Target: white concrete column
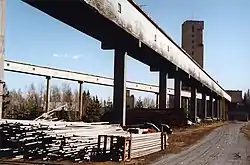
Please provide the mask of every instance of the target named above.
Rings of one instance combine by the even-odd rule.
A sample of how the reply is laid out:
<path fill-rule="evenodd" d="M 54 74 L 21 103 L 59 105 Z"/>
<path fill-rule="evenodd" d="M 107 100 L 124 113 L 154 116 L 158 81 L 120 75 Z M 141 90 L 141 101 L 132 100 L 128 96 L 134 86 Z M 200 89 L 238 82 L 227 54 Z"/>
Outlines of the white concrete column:
<path fill-rule="evenodd" d="M 159 106 L 159 93 L 156 93 L 156 107 L 158 110 Z"/>
<path fill-rule="evenodd" d="M 83 111 L 82 107 L 83 103 L 83 91 L 82 90 L 83 82 L 81 81 L 78 82 L 79 86 L 79 93 L 78 91 L 79 97 L 79 107 L 78 107 L 80 119 L 81 121 L 83 117 Z"/>
<path fill-rule="evenodd" d="M 5 45 L 5 31 L 6 9 L 6 0 L 0 0 L 0 119 L 2 119 L 3 100 L 3 98 L 4 90 L 3 92 L 4 79 L 4 63 Z"/>
<path fill-rule="evenodd" d="M 50 83 L 51 77 L 47 76 L 46 79 L 46 93 L 45 108 L 46 112 L 48 112 L 50 107 L 49 108 L 50 100 L 50 92 L 51 94 L 50 89 Z"/>

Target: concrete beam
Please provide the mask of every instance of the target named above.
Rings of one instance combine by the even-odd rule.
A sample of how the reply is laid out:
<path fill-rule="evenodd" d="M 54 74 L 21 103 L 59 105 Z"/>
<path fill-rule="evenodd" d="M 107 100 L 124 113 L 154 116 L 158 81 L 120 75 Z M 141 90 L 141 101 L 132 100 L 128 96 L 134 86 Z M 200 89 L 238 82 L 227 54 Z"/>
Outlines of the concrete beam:
<path fill-rule="evenodd" d="M 4 62 L 5 46 L 5 27 L 6 7 L 6 0 L 0 0 L 0 119 L 2 119 L 3 98 L 3 94 L 4 90 L 3 91 L 4 79 Z"/>
<path fill-rule="evenodd" d="M 49 76 L 52 78 L 63 79 L 63 80 L 78 81 L 76 82 L 82 81 L 86 83 L 96 84 L 101 85 L 113 87 L 114 83 L 113 79 L 111 78 L 100 76 L 94 75 L 78 72 L 59 69 L 48 67 L 41 66 L 30 64 L 12 61 L 5 60 L 4 65 L 4 70 L 7 71 L 26 74 L 46 77 Z M 145 91 L 143 92 L 159 93 L 159 89 L 158 85 L 147 84 L 138 82 L 126 81 L 126 88 L 130 90 Z M 181 91 L 181 96 L 184 97 L 191 97 L 191 95 L 189 91 L 183 91 L 185 90 Z M 168 95 L 174 95 L 174 89 L 168 88 L 167 91 Z M 197 99 L 201 99 L 201 95 L 200 93 L 196 95 Z M 207 97 L 207 100 L 209 100 L 209 97 Z"/>

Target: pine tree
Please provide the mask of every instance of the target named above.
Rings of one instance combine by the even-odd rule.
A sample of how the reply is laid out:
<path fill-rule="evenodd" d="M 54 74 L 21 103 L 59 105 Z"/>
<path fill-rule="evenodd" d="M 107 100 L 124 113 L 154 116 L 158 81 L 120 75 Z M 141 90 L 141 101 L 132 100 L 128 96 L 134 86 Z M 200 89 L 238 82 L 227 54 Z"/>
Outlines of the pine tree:
<path fill-rule="evenodd" d="M 90 101 L 90 103 L 86 108 L 86 113 L 85 111 L 84 121 L 87 122 L 99 122 L 101 117 L 101 109 L 102 107 L 100 102 L 98 98 L 97 97 L 97 96 L 93 97 L 92 98 Z M 88 93 L 87 94 L 88 96 Z"/>
<path fill-rule="evenodd" d="M 143 100 L 142 102 L 141 97 L 139 97 L 135 105 L 136 108 L 143 108 Z"/>

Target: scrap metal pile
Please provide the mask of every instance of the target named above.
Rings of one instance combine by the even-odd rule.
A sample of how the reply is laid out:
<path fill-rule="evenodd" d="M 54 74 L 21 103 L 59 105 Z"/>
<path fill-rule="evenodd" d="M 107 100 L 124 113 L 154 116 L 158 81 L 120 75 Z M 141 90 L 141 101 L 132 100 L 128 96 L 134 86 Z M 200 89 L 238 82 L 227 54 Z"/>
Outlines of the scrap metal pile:
<path fill-rule="evenodd" d="M 116 125 L 112 125 L 105 123 L 95 123 L 73 122 L 63 122 L 57 121 L 55 122 L 47 121 L 7 120 L 0 120 L 0 157 L 13 158 L 31 159 L 50 160 L 69 160 L 77 162 L 85 161 L 90 160 L 94 155 L 97 148 L 98 136 L 99 135 L 129 136 L 129 133 L 124 131 L 120 126 Z"/>

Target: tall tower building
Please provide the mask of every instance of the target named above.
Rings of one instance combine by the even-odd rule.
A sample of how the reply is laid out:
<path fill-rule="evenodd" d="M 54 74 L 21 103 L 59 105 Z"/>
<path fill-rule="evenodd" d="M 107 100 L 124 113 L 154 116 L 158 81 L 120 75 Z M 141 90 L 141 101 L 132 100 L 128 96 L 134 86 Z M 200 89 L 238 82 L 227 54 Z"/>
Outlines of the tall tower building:
<path fill-rule="evenodd" d="M 204 50 L 203 39 L 204 21 L 200 21 L 188 20 L 182 24 L 182 47 L 203 69 L 204 63 Z"/>

